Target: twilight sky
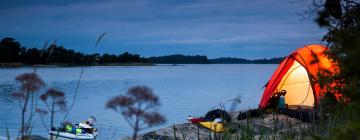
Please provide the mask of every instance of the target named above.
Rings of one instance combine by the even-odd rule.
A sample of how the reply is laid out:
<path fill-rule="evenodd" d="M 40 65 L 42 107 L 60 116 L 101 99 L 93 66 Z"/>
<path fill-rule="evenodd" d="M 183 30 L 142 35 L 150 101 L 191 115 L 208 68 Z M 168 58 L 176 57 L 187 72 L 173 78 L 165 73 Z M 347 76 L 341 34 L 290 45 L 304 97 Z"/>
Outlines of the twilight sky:
<path fill-rule="evenodd" d="M 297 48 L 311 43 L 319 43 L 326 30 L 320 29 L 312 20 L 301 20 L 299 15 L 303 9 L 300 5 L 291 3 L 295 0 L 66 0 L 0 0 L 0 39 L 9 36 L 21 42 L 25 47 L 42 47 L 47 40 L 56 40 L 57 44 L 86 53 L 93 52 L 116 54 L 127 51 L 145 56 L 153 56 L 173 54 L 206 55 L 211 58 L 226 56 L 248 58 L 252 59 L 285 56 Z M 97 49 L 92 49 L 99 35 L 104 32 L 107 33 Z"/>

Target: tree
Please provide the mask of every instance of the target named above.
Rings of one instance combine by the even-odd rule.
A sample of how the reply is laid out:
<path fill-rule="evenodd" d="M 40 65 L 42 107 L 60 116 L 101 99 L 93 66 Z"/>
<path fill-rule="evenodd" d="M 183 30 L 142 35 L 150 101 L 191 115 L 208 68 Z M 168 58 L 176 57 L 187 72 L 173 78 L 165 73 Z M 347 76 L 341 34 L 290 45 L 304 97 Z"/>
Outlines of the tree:
<path fill-rule="evenodd" d="M 0 62 L 10 63 L 15 62 L 20 62 L 31 65 L 38 64 L 49 64 L 53 63 L 57 64 L 76 65 L 95 65 L 99 63 L 105 64 L 108 63 L 128 63 L 135 62 L 142 63 L 140 62 L 146 63 L 148 59 L 140 57 L 140 55 L 128 53 L 128 52 L 119 55 L 109 54 L 105 54 L 101 55 L 97 53 L 93 54 L 85 54 L 75 51 L 71 49 L 67 49 L 61 45 L 57 45 L 54 41 L 48 48 L 47 46 L 47 41 L 42 49 L 21 47 L 20 43 L 11 38 L 8 37 L 1 40 L 0 45 Z"/>
<path fill-rule="evenodd" d="M 118 59 L 117 61 L 117 56 L 115 55 L 103 54 L 101 58 L 100 63 L 117 63 Z"/>
<path fill-rule="evenodd" d="M 120 95 L 113 98 L 108 101 L 105 107 L 111 109 L 116 112 L 121 114 L 127 122 L 133 129 L 133 134 L 132 138 L 135 140 L 138 133 L 140 131 L 147 128 L 165 123 L 165 117 L 156 111 L 160 105 L 159 98 L 155 95 L 151 89 L 145 86 L 136 86 L 130 88 L 125 95 Z"/>
<path fill-rule="evenodd" d="M 19 60 L 19 56 L 21 53 L 21 46 L 19 42 L 15 41 L 15 39 L 7 37 L 7 38 L 2 39 L 0 43 L 0 62 L 17 62 L 21 60 Z"/>
<path fill-rule="evenodd" d="M 43 114 L 47 114 L 46 111 L 50 112 L 50 118 L 51 116 L 50 122 L 50 126 L 51 130 L 54 126 L 53 125 L 55 114 L 57 112 L 62 111 L 66 111 L 66 103 L 65 96 L 64 92 L 56 90 L 57 89 L 49 88 L 45 93 L 40 96 L 40 99 L 45 103 L 46 107 L 47 110 L 41 109 L 38 108 L 37 111 L 38 113 Z"/>
<path fill-rule="evenodd" d="M 119 55 L 118 57 L 118 61 L 121 63 L 137 62 L 140 62 L 144 61 L 140 58 L 140 55 L 134 54 L 128 53 L 130 52 L 126 52 L 124 53 Z"/>
<path fill-rule="evenodd" d="M 360 62 L 359 64 L 360 56 L 360 4 L 350 3 L 343 7 L 347 8 L 346 9 L 340 19 L 336 19 L 337 24 L 332 26 L 328 26 L 329 31 L 323 40 L 326 40 L 330 46 L 331 52 L 329 56 L 339 63 L 341 70 L 339 74 L 333 79 L 336 81 L 340 81 L 342 85 L 346 85 L 341 88 L 339 88 L 339 92 L 343 94 L 346 99 L 351 99 L 351 102 L 345 110 L 347 110 L 338 114 L 348 114 L 345 119 L 348 122 L 343 122 L 339 123 L 338 130 L 344 129 L 332 135 L 333 138 L 338 139 L 342 138 L 349 139 L 359 139 L 360 127 L 360 88 Z"/>
<path fill-rule="evenodd" d="M 315 20 L 319 26 L 327 29 L 328 31 L 323 40 L 327 42 L 330 49 L 328 53 L 329 58 L 336 62 L 339 65 L 340 69 L 339 73 L 330 77 L 323 77 L 318 81 L 323 86 L 328 85 L 331 89 L 324 93 L 326 98 L 327 93 L 332 92 L 341 93 L 341 96 L 337 98 L 337 102 L 344 103 L 339 106 L 329 108 L 327 114 L 331 114 L 333 118 L 338 118 L 333 122 L 328 122 L 328 124 L 333 124 L 333 126 L 325 128 L 333 128 L 324 130 L 335 132 L 333 133 L 329 133 L 325 136 L 325 139 L 359 139 L 360 127 L 360 62 L 359 64 L 360 56 L 360 0 L 331 0 L 319 1 L 313 0 L 313 4 L 316 15 Z M 325 103 L 325 106 L 329 107 L 331 106 Z M 335 82 L 337 86 L 333 87 Z M 323 99 L 321 102 L 324 103 Z"/>
<path fill-rule="evenodd" d="M 42 59 L 40 57 L 41 52 L 36 48 L 30 48 L 32 49 L 27 49 L 24 55 L 24 62 L 27 64 L 31 64 L 31 65 L 40 63 L 41 61 L 42 63 Z"/>
<path fill-rule="evenodd" d="M 346 98 L 357 99 L 358 95 L 359 95 L 358 90 L 360 87 L 360 65 L 358 62 L 360 59 L 360 2 L 355 0 L 326 0 L 323 4 L 322 2 L 323 8 L 318 10 L 318 14 L 316 20 L 319 26 L 323 27 L 328 29 L 328 33 L 323 38 L 328 44 L 331 51 L 329 51 L 328 56 L 339 64 L 341 70 L 339 74 L 338 74 L 327 82 L 331 82 L 335 81 L 340 82 L 341 85 L 346 85 L 338 89 Z M 354 100 L 353 103 L 360 101 L 360 100 Z M 323 80 L 329 80 L 328 78 Z"/>
<path fill-rule="evenodd" d="M 188 55 L 174 54 L 176 55 L 171 55 L 155 57 L 150 57 L 149 60 L 150 62 L 155 63 L 172 64 L 206 64 L 210 63 L 210 62 L 207 57 L 208 56 L 194 55 L 195 56 Z"/>
<path fill-rule="evenodd" d="M 19 91 L 12 92 L 12 96 L 19 100 L 19 102 L 21 109 L 21 125 L 20 129 L 21 137 L 22 140 L 26 138 L 24 137 L 31 134 L 29 134 L 29 129 L 31 125 L 31 120 L 34 107 L 35 95 L 44 85 L 44 83 L 40 77 L 35 73 L 26 73 L 20 75 L 16 77 L 16 81 L 20 82 L 21 86 Z M 25 123 L 26 111 L 30 111 L 29 119 Z M 29 103 L 30 101 L 31 105 L 29 110 Z"/>

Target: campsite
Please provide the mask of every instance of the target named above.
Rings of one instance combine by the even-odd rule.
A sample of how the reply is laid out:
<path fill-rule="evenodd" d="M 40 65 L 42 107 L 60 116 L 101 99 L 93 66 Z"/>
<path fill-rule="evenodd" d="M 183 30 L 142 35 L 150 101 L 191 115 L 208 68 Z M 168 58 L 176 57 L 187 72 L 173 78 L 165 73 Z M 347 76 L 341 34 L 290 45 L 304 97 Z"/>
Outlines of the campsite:
<path fill-rule="evenodd" d="M 360 136 L 360 0 L 166 0 L 0 0 L 0 140 L 251 140 L 339 140 L 358 140 Z"/>
<path fill-rule="evenodd" d="M 297 134 L 308 133 L 308 129 L 313 129 L 311 125 L 313 123 L 319 122 L 320 117 L 318 113 L 314 111 L 324 96 L 321 95 L 322 91 L 329 90 L 319 85 L 316 81 L 310 78 L 318 79 L 319 73 L 326 75 L 334 75 L 339 71 L 339 67 L 326 57 L 325 53 L 328 49 L 321 45 L 309 45 L 298 49 L 285 58 L 276 69 L 267 83 L 258 108 L 227 113 L 221 110 L 214 110 L 207 113 L 204 117 L 198 118 L 190 118 L 188 123 L 181 124 L 158 130 L 147 133 L 142 136 L 143 139 L 170 139 L 174 136 L 179 136 L 179 139 L 213 139 L 239 139 L 243 137 L 259 139 L 282 139 L 280 133 L 284 133 L 296 139 L 304 139 L 306 135 L 299 135 Z M 279 96 L 284 92 L 285 107 L 280 108 Z M 212 122 L 216 118 L 222 118 L 224 122 L 221 124 Z M 238 132 L 239 128 L 251 128 L 245 132 Z M 335 92 L 331 92 L 337 97 L 341 95 Z M 216 135 L 209 135 L 209 130 Z"/>

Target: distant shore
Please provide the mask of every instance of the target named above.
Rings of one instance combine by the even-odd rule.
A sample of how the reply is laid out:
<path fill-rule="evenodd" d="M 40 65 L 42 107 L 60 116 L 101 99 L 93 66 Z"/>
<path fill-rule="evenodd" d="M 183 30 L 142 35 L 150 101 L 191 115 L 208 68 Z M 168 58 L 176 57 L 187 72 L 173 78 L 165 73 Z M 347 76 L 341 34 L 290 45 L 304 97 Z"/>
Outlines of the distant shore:
<path fill-rule="evenodd" d="M 6 68 L 23 67 L 70 67 L 87 66 L 154 66 L 157 64 L 151 63 L 113 63 L 99 64 L 87 65 L 69 64 L 60 63 L 52 64 L 38 64 L 30 65 L 22 63 L 0 63 L 0 68 Z"/>
<path fill-rule="evenodd" d="M 8 68 L 27 67 L 44 67 L 48 68 L 55 67 L 75 67 L 90 66 L 88 67 L 95 66 L 165 66 L 163 65 L 170 66 L 180 66 L 189 65 L 187 64 L 166 64 L 148 63 L 117 63 L 99 64 L 87 65 L 69 64 L 50 64 L 46 65 L 44 64 L 40 64 L 30 65 L 22 63 L 0 63 L 0 68 Z M 219 64 L 231 64 L 229 65 L 236 64 L 273 64 L 271 63 L 208 63 L 204 65 Z M 202 65 L 201 63 L 197 65 Z M 193 63 L 188 63 L 191 64 Z"/>

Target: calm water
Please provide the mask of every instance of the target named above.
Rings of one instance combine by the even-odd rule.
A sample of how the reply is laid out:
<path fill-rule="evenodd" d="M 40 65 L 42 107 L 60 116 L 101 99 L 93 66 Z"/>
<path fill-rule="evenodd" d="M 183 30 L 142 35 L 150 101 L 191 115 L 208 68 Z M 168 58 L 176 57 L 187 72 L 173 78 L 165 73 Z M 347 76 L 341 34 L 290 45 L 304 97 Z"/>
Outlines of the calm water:
<path fill-rule="evenodd" d="M 219 108 L 220 103 L 225 104 L 225 108 L 229 108 L 232 98 L 241 97 L 242 103 L 237 106 L 237 110 L 257 107 L 263 91 L 262 86 L 267 82 L 277 65 L 243 65 L 232 64 L 230 65 L 200 65 L 166 66 L 122 67 L 86 67 L 84 72 L 83 79 L 80 84 L 77 100 L 67 120 L 70 120 L 75 123 L 84 120 L 90 115 L 97 117 L 97 127 L 100 128 L 100 139 L 112 139 L 131 135 L 131 129 L 123 119 L 121 115 L 117 114 L 113 111 L 105 108 L 107 100 L 117 95 L 125 93 L 129 87 L 137 85 L 145 85 L 151 87 L 160 98 L 162 104 L 160 112 L 164 114 L 167 118 L 167 123 L 157 127 L 162 127 L 176 123 L 180 123 L 185 122 L 186 116 L 191 115 L 199 116 L 205 114 L 208 110 Z M 16 136 L 20 121 L 20 109 L 16 101 L 9 94 L 17 88 L 18 84 L 15 82 L 14 77 L 22 73 L 35 71 L 33 68 L 8 68 L 0 70 L 0 136 L 4 136 L 6 127 L 10 129 L 11 134 Z M 71 68 L 37 68 L 36 71 L 46 83 L 46 88 L 52 87 L 64 91 L 67 95 L 67 100 L 70 102 L 74 93 L 77 81 L 80 75 L 81 67 L 73 67 Z M 35 125 L 33 129 L 33 134 L 46 136 L 47 132 L 40 120 L 37 114 L 34 119 Z M 59 113 L 54 124 L 58 124 L 63 117 L 64 113 Z M 48 116 L 45 121 L 49 123 Z M 41 101 L 38 105 L 42 105 Z"/>

